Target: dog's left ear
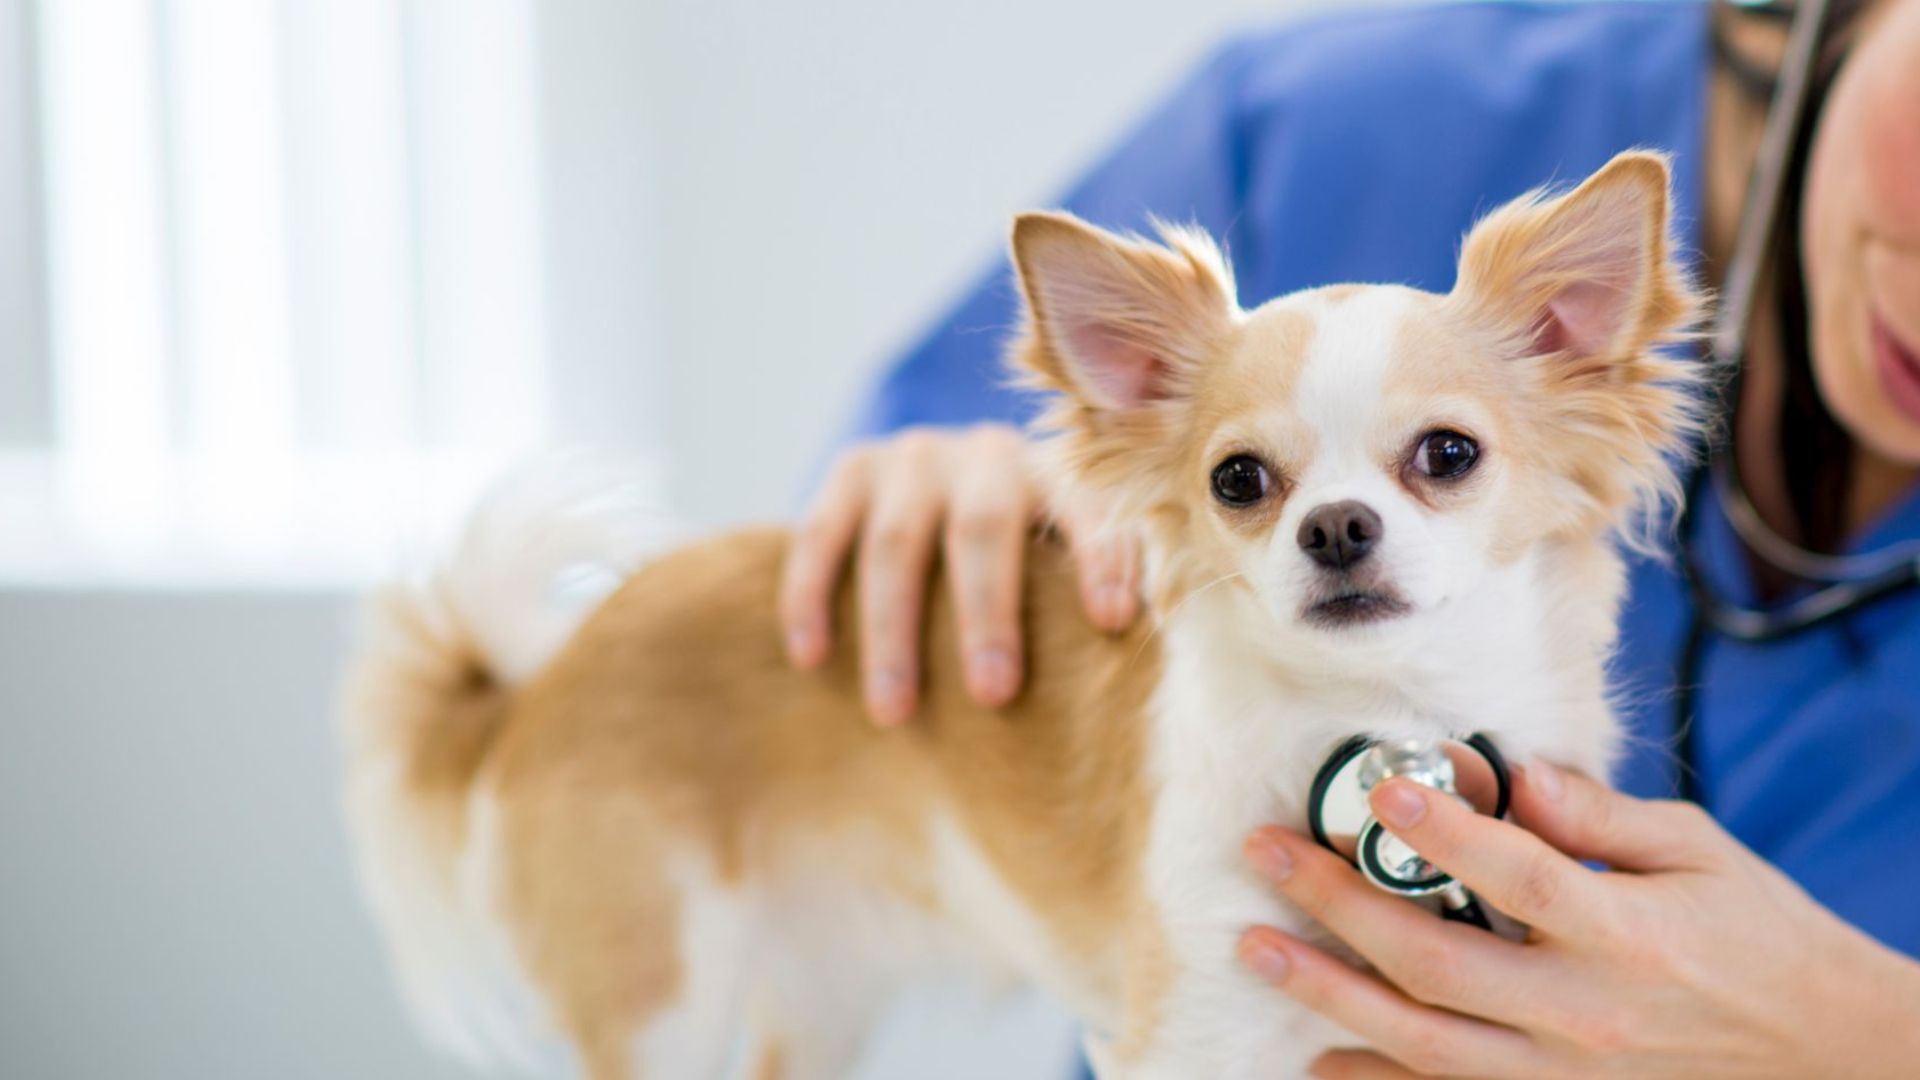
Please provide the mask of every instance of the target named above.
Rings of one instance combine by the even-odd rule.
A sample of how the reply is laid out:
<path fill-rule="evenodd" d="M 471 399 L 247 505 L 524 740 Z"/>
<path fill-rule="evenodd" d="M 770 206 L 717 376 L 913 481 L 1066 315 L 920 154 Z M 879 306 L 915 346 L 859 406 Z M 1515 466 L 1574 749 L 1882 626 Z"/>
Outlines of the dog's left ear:
<path fill-rule="evenodd" d="M 1695 315 L 1696 299 L 1672 253 L 1669 235 L 1669 170 L 1664 155 L 1631 150 L 1617 156 L 1574 190 L 1556 198 L 1524 197 L 1496 210 L 1470 231 L 1462 250 L 1455 295 L 1520 338 L 1531 354 L 1558 354 L 1573 364 L 1628 359 L 1687 325 Z"/>
<path fill-rule="evenodd" d="M 1621 524 L 1627 503 L 1653 504 L 1678 497 L 1672 462 L 1699 430 L 1701 364 L 1662 350 L 1692 329 L 1701 303 L 1676 255 L 1670 233 L 1669 168 L 1662 154 L 1630 150 L 1617 156 L 1575 189 L 1559 197 L 1525 196 L 1493 212 L 1471 230 L 1462 248 L 1457 284 L 1449 299 L 1476 324 L 1497 334 L 1507 359 L 1529 365 L 1518 384 L 1536 388 L 1537 410 L 1555 429 L 1546 444 L 1568 457 L 1559 467 L 1590 496 L 1590 509 Z"/>
<path fill-rule="evenodd" d="M 1110 234 L 1066 213 L 1024 213 L 1015 222 L 1011 245 L 1029 316 L 1027 338 L 1012 356 L 1026 381 L 1062 395 L 1042 424 L 1063 436 L 1064 463 L 1088 482 L 1105 487 L 1124 481 L 1136 488 L 1176 439 L 1183 411 L 1205 363 L 1235 326 L 1238 312 L 1230 270 L 1215 244 L 1202 231 L 1161 226 L 1161 243 Z"/>

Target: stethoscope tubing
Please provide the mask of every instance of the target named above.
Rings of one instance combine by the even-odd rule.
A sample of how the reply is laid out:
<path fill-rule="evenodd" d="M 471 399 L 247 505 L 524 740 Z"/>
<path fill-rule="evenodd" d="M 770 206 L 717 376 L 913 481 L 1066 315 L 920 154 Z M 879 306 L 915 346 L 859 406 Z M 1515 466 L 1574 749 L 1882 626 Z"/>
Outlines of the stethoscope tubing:
<path fill-rule="evenodd" d="M 1852 614 L 1920 584 L 1920 555 L 1909 561 L 1893 562 L 1875 571 L 1859 576 L 1830 582 L 1812 592 L 1773 608 L 1748 607 L 1729 600 L 1714 588 L 1698 553 L 1696 515 L 1692 509 L 1683 512 L 1679 541 L 1683 552 L 1683 571 L 1695 611 L 1708 628 L 1721 637 L 1747 644 L 1767 644 L 1780 642 Z M 1700 506 L 1714 470 L 1702 466 L 1688 486 L 1688 506 Z"/>

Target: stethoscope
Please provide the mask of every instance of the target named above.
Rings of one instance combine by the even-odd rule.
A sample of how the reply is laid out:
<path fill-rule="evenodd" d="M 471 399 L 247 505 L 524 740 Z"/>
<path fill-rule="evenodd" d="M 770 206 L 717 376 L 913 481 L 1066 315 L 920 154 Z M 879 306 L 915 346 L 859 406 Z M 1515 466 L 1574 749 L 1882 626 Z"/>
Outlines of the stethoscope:
<path fill-rule="evenodd" d="M 1693 614 L 1678 673 L 1674 720 L 1681 796 L 1701 801 L 1694 743 L 1693 698 L 1709 634 L 1747 643 L 1775 642 L 1795 636 L 1920 585 L 1920 540 L 1862 555 L 1834 556 L 1806 550 L 1778 535 L 1764 522 L 1742 490 L 1730 455 L 1713 446 L 1709 464 L 1696 469 L 1688 485 L 1688 507 L 1712 493 L 1734 531 L 1754 555 L 1815 589 L 1783 605 L 1765 608 L 1746 606 L 1715 589 L 1698 551 L 1697 520 L 1684 509 L 1678 526 L 1682 570 L 1692 594 Z M 1492 774 L 1495 792 L 1490 814 L 1503 818 L 1509 805 L 1510 779 L 1504 759 L 1490 738 L 1478 733 L 1457 743 L 1355 736 L 1335 748 L 1318 771 L 1309 790 L 1307 821 L 1316 841 L 1353 862 L 1372 885 L 1404 897 L 1438 897 L 1443 917 L 1492 930 L 1487 911 L 1462 884 L 1432 865 L 1373 818 L 1365 801 L 1371 789 L 1392 776 L 1417 781 L 1471 805 L 1458 790 L 1456 765 L 1446 746 L 1464 748 Z M 1797 166 L 1795 147 L 1816 88 L 1815 67 L 1829 34 L 1831 0 L 1802 0 L 1798 3 L 1743 3 L 1744 8 L 1791 20 L 1785 59 L 1776 78 L 1757 72 L 1715 39 L 1736 78 L 1771 99 L 1755 168 L 1750 178 L 1723 294 L 1703 362 L 1728 374 L 1726 401 L 1733 401 L 1760 281 L 1782 219 L 1783 197 L 1790 171 Z"/>
<path fill-rule="evenodd" d="M 1352 862 L 1374 887 L 1408 898 L 1438 897 L 1442 917 L 1491 930 L 1495 928 L 1485 909 L 1464 885 L 1432 864 L 1373 817 L 1366 801 L 1371 790 L 1391 778 L 1402 778 L 1438 790 L 1477 810 L 1462 792 L 1452 746 L 1467 760 L 1483 767 L 1493 788 L 1490 812 L 1496 819 L 1506 816 L 1511 794 L 1510 772 L 1502 754 L 1487 735 L 1476 733 L 1456 743 L 1416 738 L 1383 739 L 1357 734 L 1338 745 L 1318 770 L 1309 789 L 1307 818 L 1310 831 L 1318 843 Z"/>
<path fill-rule="evenodd" d="M 1698 507 L 1711 495 L 1746 550 L 1775 569 L 1814 588 L 1787 602 L 1766 608 L 1745 604 L 1717 589 L 1701 555 L 1696 514 L 1684 509 L 1678 527 L 1680 566 L 1691 595 L 1693 614 L 1676 674 L 1674 723 L 1679 795 L 1695 801 L 1703 801 L 1694 727 L 1694 702 L 1707 642 L 1712 635 L 1751 645 L 1787 640 L 1920 585 L 1920 541 L 1909 541 L 1876 552 L 1842 556 L 1821 554 L 1792 543 L 1768 526 L 1744 492 L 1731 453 L 1715 445 L 1708 465 L 1696 468 L 1688 485 L 1686 507 Z M 1788 180 L 1800 163 L 1797 151 L 1817 93 L 1824 85 L 1816 70 L 1835 25 L 1833 0 L 1802 0 L 1798 4 L 1766 3 L 1740 5 L 1764 14 L 1792 18 L 1784 60 L 1771 86 L 1771 100 L 1755 165 L 1745 197 L 1731 260 L 1704 362 L 1728 375 L 1723 403 L 1735 400 L 1760 282 L 1782 224 Z M 1755 71 L 1715 37 L 1721 58 L 1752 92 L 1766 93 L 1766 76 Z"/>

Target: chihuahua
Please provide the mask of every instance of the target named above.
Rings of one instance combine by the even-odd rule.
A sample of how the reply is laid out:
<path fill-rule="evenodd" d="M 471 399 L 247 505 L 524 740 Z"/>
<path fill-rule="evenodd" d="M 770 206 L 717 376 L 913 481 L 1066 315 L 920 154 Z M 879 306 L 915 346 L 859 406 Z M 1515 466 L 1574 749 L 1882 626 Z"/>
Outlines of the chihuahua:
<path fill-rule="evenodd" d="M 878 730 L 864 720 L 854 649 L 813 673 L 786 664 L 773 602 L 788 535 L 777 529 L 741 532 L 641 559 L 629 517 L 567 485 L 486 505 L 442 566 L 378 593 L 345 697 L 349 810 L 364 881 L 411 1002 L 432 1034 L 474 1056 L 515 1054 L 527 1024 L 564 1040 L 594 1079 L 712 1077 L 734 1061 L 758 1077 L 834 1078 L 848 1071 L 871 1021 L 901 984 L 934 968 L 985 970 L 1042 986 L 1078 1015 L 1102 1077 L 1296 1076 L 1319 1051 L 1350 1039 L 1237 964 L 1236 939 L 1257 922 L 1314 932 L 1243 864 L 1241 840 L 1260 824 L 1303 825 L 1308 782 L 1329 750 L 1355 733 L 1430 738 L 1485 732 L 1518 758 L 1543 757 L 1603 776 L 1619 737 L 1604 678 L 1625 576 L 1622 546 L 1651 544 L 1650 526 L 1677 495 L 1675 464 L 1697 435 L 1702 373 L 1666 348 L 1686 335 L 1700 304 L 1669 238 L 1669 168 L 1658 154 L 1627 152 L 1567 193 L 1528 195 L 1489 214 L 1466 236 L 1451 293 L 1352 284 L 1303 291 L 1243 311 L 1222 253 L 1199 231 L 1163 226 L 1156 240 L 1116 236 L 1059 212 L 1019 216 L 1011 244 L 1029 318 L 1012 363 L 1053 401 L 1040 423 L 1065 482 L 1108 492 L 1147 540 L 1149 620 L 1123 636 L 1100 634 L 1079 618 L 1071 568 L 1058 543 L 1036 535 L 1026 564 L 1030 680 L 1012 705 L 988 710 L 966 698 L 945 588 L 931 589 L 925 708 L 905 729 Z M 618 589 L 575 618 L 553 600 L 562 571 L 590 563 L 621 573 Z"/>

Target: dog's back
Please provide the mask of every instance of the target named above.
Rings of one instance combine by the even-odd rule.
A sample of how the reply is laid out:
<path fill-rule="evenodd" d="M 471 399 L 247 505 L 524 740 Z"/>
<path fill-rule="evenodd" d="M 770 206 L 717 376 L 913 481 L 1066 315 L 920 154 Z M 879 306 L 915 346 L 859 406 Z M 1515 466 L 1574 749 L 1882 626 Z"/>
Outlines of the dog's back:
<path fill-rule="evenodd" d="M 364 875 L 416 1009 L 440 1040 L 476 1058 L 523 1055 L 531 1040 L 501 1037 L 538 1016 L 573 1044 L 593 1076 L 712 1075 L 748 1030 L 764 1075 L 831 1076 L 845 1071 L 871 1016 L 905 977 L 947 959 L 1035 976 L 1095 1015 L 1117 1010 L 1123 938 L 1141 928 L 1137 870 L 1149 806 L 1139 765 L 1144 713 L 1159 661 L 1146 630 L 1116 639 L 1096 633 L 1077 612 L 1072 569 L 1058 543 L 1038 538 L 1029 549 L 1028 618 L 1035 664 L 1021 698 L 998 712 L 975 707 L 963 693 L 945 578 L 932 582 L 925 707 L 905 730 L 879 731 L 864 718 L 852 641 L 821 672 L 794 672 L 781 655 L 773 599 L 787 534 L 761 529 L 667 553 L 636 571 L 535 671 L 529 646 L 512 658 L 524 671 L 503 672 L 486 645 L 534 614 L 475 593 L 543 595 L 568 562 L 537 556 L 477 581 L 451 572 L 383 594 L 349 694 L 350 787 Z M 841 627 L 852 625 L 852 587 L 840 597 Z M 551 537 L 556 522 L 528 520 L 527 534 Z"/>

